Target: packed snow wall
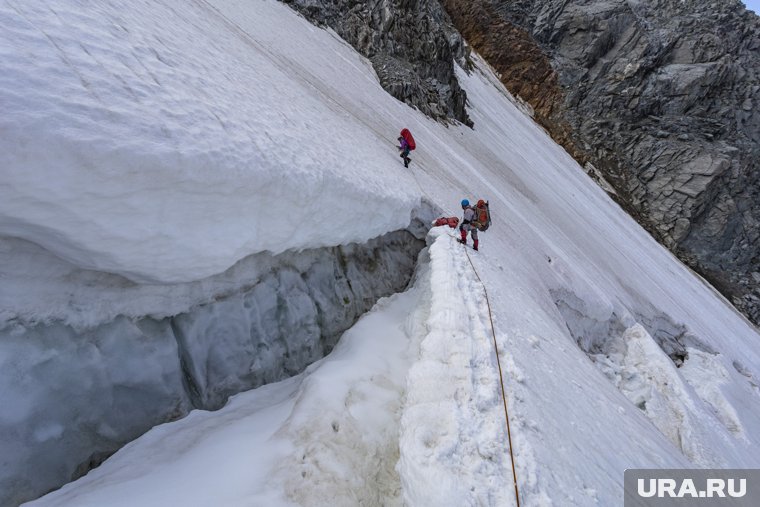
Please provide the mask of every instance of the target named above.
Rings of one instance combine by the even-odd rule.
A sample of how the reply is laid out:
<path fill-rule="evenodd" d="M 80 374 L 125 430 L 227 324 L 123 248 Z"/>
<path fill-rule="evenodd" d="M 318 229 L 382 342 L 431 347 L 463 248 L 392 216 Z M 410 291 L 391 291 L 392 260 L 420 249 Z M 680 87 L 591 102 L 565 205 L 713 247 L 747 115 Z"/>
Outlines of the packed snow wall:
<path fill-rule="evenodd" d="M 402 229 L 367 242 L 277 255 L 256 254 L 230 269 L 236 274 L 265 265 L 247 284 L 176 315 L 160 318 L 118 316 L 111 321 L 88 327 L 76 326 L 56 320 L 34 324 L 10 321 L 0 324 L 0 396 L 3 409 L 0 413 L 0 506 L 13 505 L 37 497 L 82 475 L 126 443 L 158 424 L 183 417 L 193 408 L 216 410 L 233 394 L 297 374 L 330 351 L 343 333 L 380 298 L 402 290 L 411 278 L 419 251 L 425 246 L 421 236 Z M 222 287 L 213 277 L 204 283 Z"/>

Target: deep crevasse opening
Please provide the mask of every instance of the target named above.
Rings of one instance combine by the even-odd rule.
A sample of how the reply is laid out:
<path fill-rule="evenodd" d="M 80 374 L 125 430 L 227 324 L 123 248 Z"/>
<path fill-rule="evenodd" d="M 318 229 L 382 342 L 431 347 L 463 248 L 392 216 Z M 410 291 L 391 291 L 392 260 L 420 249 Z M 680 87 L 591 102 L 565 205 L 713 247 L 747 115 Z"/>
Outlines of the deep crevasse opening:
<path fill-rule="evenodd" d="M 32 322 L 19 319 L 8 320 L 0 331 L 0 392 L 4 393 L 3 415 L 0 419 L 0 443 L 6 463 L 0 477 L 1 504 L 26 501 L 84 475 L 119 448 L 155 425 L 185 417 L 192 409 L 219 410 L 232 395 L 296 375 L 332 350 L 342 333 L 381 298 L 405 289 L 412 275 L 418 253 L 425 243 L 420 237 L 420 222 L 417 218 L 409 229 L 389 233 L 366 243 L 284 253 L 279 255 L 257 254 L 241 261 L 225 273 L 194 284 L 218 287 L 209 296 L 181 313 L 166 317 L 117 315 L 110 321 L 87 325 L 48 320 Z M 236 279 L 231 293 L 223 281 L 238 275 L 249 277 L 245 284 Z M 166 297 L 193 290 L 181 287 L 166 287 Z M 79 279 L 90 280 L 97 274 L 74 270 Z M 114 279 L 105 275 L 106 284 Z"/>
<path fill-rule="evenodd" d="M 484 290 L 449 228 L 434 228 L 428 236 L 428 248 L 421 251 L 411 284 L 404 291 L 381 299 L 344 334 L 331 353 L 294 377 L 239 394 L 217 412 L 193 411 L 188 418 L 153 428 L 88 475 L 29 505 L 150 505 L 170 498 L 173 504 L 277 505 L 336 506 L 374 505 L 465 504 L 486 498 L 494 505 L 510 505 L 513 493 L 501 483 L 510 466 L 490 325 L 483 302 Z M 126 481 L 132 493 L 126 497 L 117 493 Z M 194 476 L 177 488 L 176 477 Z M 530 452 L 523 441 L 520 452 Z"/>

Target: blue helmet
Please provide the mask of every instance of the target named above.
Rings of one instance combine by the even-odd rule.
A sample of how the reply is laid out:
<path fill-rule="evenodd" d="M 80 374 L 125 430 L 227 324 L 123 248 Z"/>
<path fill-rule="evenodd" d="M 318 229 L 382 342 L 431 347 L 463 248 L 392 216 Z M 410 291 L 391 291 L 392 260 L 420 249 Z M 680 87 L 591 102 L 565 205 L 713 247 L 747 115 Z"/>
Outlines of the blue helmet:
<path fill-rule="evenodd" d="M 469 206 L 470 204 L 468 199 L 463 199 L 461 202 L 461 206 L 464 207 Z"/>

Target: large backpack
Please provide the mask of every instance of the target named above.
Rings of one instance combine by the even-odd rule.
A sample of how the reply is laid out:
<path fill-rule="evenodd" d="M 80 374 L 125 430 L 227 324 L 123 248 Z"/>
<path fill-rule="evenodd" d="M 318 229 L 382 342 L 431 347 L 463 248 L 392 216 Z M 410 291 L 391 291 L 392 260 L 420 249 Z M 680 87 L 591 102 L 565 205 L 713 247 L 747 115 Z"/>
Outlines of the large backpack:
<path fill-rule="evenodd" d="M 491 217 L 490 212 L 489 205 L 488 201 L 479 200 L 477 204 L 473 209 L 475 211 L 476 215 L 475 219 L 472 223 L 478 230 L 482 231 L 486 231 L 489 227 L 491 223 Z"/>
<path fill-rule="evenodd" d="M 409 147 L 410 150 L 415 150 L 416 146 L 415 141 L 410 131 L 406 128 L 403 128 L 400 133 L 401 135 L 407 143 Z"/>

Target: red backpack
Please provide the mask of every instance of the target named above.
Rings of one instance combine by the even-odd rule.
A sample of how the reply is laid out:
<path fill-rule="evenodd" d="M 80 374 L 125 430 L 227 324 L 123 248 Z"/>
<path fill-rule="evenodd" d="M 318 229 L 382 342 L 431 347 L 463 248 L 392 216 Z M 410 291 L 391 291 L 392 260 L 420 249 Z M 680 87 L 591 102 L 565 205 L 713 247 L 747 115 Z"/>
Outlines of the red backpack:
<path fill-rule="evenodd" d="M 491 218 L 489 206 L 488 202 L 481 199 L 473 209 L 476 214 L 476 219 L 472 222 L 475 227 L 481 231 L 486 231 L 489 227 L 491 223 Z"/>
<path fill-rule="evenodd" d="M 401 135 L 407 143 L 409 147 L 410 150 L 415 150 L 416 146 L 415 141 L 410 131 L 406 128 L 403 128 L 400 133 Z"/>
<path fill-rule="evenodd" d="M 456 228 L 459 223 L 459 219 L 456 217 L 441 217 L 434 221 L 433 224 L 435 226 L 442 226 L 447 225 L 451 228 Z"/>

